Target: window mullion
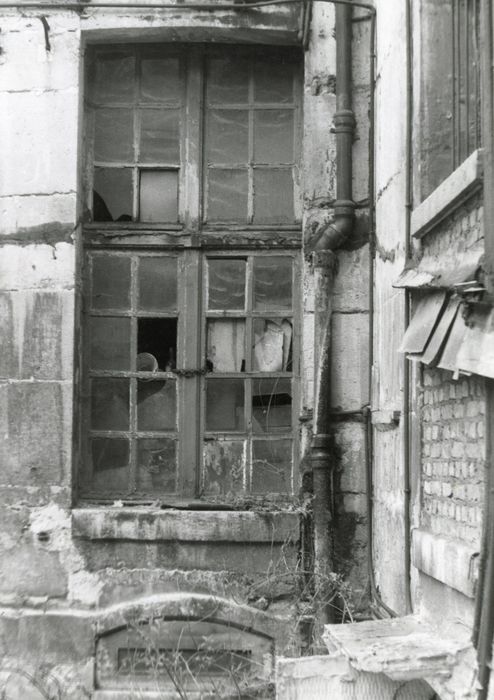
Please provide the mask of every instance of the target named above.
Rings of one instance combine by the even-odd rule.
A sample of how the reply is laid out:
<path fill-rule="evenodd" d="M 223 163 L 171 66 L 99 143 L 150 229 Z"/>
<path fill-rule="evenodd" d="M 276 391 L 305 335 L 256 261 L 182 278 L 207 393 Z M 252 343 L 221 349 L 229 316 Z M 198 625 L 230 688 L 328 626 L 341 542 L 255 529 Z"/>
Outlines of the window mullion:
<path fill-rule="evenodd" d="M 189 249 L 184 252 L 180 297 L 182 301 L 179 323 L 181 338 L 178 370 L 200 370 L 202 366 L 202 355 L 201 328 L 202 324 L 201 261 L 199 251 Z M 200 397 L 201 377 L 197 372 L 188 376 L 179 377 L 178 381 L 182 383 L 182 390 L 180 394 L 179 434 L 181 438 L 180 453 L 180 490 L 185 496 L 192 497 L 196 495 L 200 461 Z"/>
<path fill-rule="evenodd" d="M 185 186 L 184 209 L 184 222 L 187 230 L 198 230 L 201 217 L 201 187 L 202 133 L 203 95 L 203 61 L 201 53 L 196 50 L 192 50 L 188 58 L 187 65 L 186 98 L 184 133 L 185 133 L 184 146 L 185 158 L 183 163 Z"/>

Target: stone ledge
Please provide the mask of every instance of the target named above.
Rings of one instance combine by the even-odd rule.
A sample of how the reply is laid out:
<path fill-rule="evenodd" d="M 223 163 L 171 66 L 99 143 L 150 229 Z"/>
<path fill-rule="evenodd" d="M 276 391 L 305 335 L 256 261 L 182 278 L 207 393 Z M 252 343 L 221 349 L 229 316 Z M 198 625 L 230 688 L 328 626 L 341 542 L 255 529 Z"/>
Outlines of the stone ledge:
<path fill-rule="evenodd" d="M 414 616 L 355 623 L 325 625 L 323 638 L 331 654 L 338 651 L 344 654 L 357 671 L 372 673 L 383 673 L 393 680 L 402 681 L 415 680 L 433 677 L 448 678 L 457 664 L 460 655 L 471 646 L 468 639 L 444 639 L 439 637 L 436 631 Z"/>
<path fill-rule="evenodd" d="M 411 232 L 414 237 L 421 238 L 444 218 L 452 213 L 456 207 L 460 205 L 477 189 L 481 186 L 483 174 L 482 149 L 477 149 L 419 205 L 411 213 Z"/>
<path fill-rule="evenodd" d="M 295 542 L 299 540 L 299 514 L 295 512 L 214 511 L 161 510 L 132 507 L 114 508 L 106 507 L 73 508 L 72 515 L 72 530 L 75 537 L 93 540 L 173 541 L 190 542 L 207 542 L 270 543 Z"/>
<path fill-rule="evenodd" d="M 471 598 L 475 597 L 475 588 L 477 577 L 477 559 L 479 552 L 460 540 L 437 535 L 424 530 L 417 529 L 412 532 L 412 562 L 414 566 L 424 573 Z"/>

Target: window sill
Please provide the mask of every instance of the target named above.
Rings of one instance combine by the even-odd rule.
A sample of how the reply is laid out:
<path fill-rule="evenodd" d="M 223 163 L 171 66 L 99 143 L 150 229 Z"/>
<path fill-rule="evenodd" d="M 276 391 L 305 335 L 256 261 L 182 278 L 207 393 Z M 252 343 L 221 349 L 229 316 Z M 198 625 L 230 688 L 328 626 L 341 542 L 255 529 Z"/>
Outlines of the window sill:
<path fill-rule="evenodd" d="M 442 220 L 450 214 L 476 191 L 481 187 L 483 172 L 482 149 L 478 149 L 474 152 L 416 208 L 411 213 L 411 232 L 414 237 L 421 238 L 431 230 Z"/>
<path fill-rule="evenodd" d="M 88 507 L 72 509 L 72 530 L 75 537 L 92 540 L 112 540 L 205 542 L 217 541 L 250 543 L 298 541 L 299 537 L 299 514 L 292 511 L 263 512 L 247 511 L 198 511 L 162 510 L 139 507 Z"/>
<path fill-rule="evenodd" d="M 412 562 L 415 567 L 425 574 L 471 598 L 475 596 L 475 587 L 477 578 L 478 552 L 470 545 L 458 540 L 437 535 L 424 530 L 417 529 L 412 532 Z"/>

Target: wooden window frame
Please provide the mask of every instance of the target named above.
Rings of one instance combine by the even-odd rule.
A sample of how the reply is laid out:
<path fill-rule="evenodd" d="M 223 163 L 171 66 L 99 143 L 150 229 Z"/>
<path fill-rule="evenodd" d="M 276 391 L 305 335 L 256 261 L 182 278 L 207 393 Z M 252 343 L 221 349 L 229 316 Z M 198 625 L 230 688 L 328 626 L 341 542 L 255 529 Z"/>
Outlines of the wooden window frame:
<path fill-rule="evenodd" d="M 179 375 L 167 373 L 152 374 L 154 379 L 175 379 L 177 388 L 178 487 L 176 496 L 163 496 L 161 501 L 183 506 L 195 501 L 202 494 L 202 447 L 204 443 L 204 415 L 206 378 L 202 374 L 206 353 L 206 320 L 211 314 L 204 308 L 205 278 L 203 272 L 207 256 L 249 258 L 262 250 L 262 255 L 288 255 L 293 261 L 293 373 L 251 373 L 234 374 L 250 386 L 254 377 L 290 377 L 292 382 L 292 457 L 291 498 L 296 490 L 298 451 L 298 410 L 300 399 L 300 346 L 301 304 L 300 273 L 301 225 L 296 221 L 292 224 L 262 224 L 231 222 L 205 222 L 202 213 L 206 165 L 203 151 L 205 146 L 205 57 L 219 49 L 195 45 L 159 45 L 164 52 L 183 56 L 187 66 L 184 90 L 179 187 L 179 221 L 175 223 L 113 222 L 86 222 L 83 226 L 84 248 L 87 254 L 131 255 L 132 261 L 132 311 L 128 313 L 134 327 L 136 323 L 136 260 L 138 256 L 169 255 L 177 257 L 182 274 L 178 292 L 177 366 Z M 88 411 L 81 410 L 82 419 L 79 440 L 81 459 L 80 498 L 111 503 L 114 497 L 134 503 L 150 503 L 151 498 L 119 493 L 93 491 L 84 481 L 90 461 L 84 448 L 89 434 Z M 93 161 L 92 128 L 90 116 L 85 141 L 84 185 L 87 207 L 91 209 Z M 295 128 L 294 137 L 298 141 L 295 162 L 300 158 L 301 102 L 301 89 L 294 89 L 298 101 L 294 113 Z M 130 401 L 135 403 L 138 376 L 143 376 L 133 370 L 125 373 L 99 372 L 101 376 L 128 376 L 131 384 Z M 89 396 L 87 357 L 88 353 L 83 349 L 81 358 L 82 376 L 80 391 L 83 398 Z M 294 206 L 296 218 L 301 218 L 301 202 L 299 187 L 295 185 Z M 252 318 L 252 308 L 236 313 L 236 317 Z M 251 409 L 250 392 L 246 391 L 245 402 L 246 416 Z M 133 441 L 137 440 L 136 425 L 132 424 L 129 431 Z M 259 317 L 276 317 L 278 312 L 258 312 Z M 179 439 L 186 427 L 194 439 Z M 249 134 L 253 128 L 253 110 L 249 109 Z M 130 460 L 135 482 L 136 455 Z M 255 164 L 249 167 L 250 192 Z M 148 315 L 168 317 L 175 315 L 165 312 Z M 142 49 L 138 45 L 131 48 L 137 55 Z M 134 187 L 134 214 L 136 210 L 136 187 Z M 252 443 L 252 429 L 250 425 L 248 443 Z M 246 490 L 245 497 L 256 496 Z M 268 108 L 276 108 L 277 103 L 270 103 Z M 84 313 L 90 312 L 83 302 Z M 135 173 L 140 165 L 133 163 Z M 299 176 L 297 171 L 294 176 L 296 184 Z M 83 284 L 89 289 L 87 278 Z M 179 390 L 179 382 L 186 388 Z M 147 436 L 140 430 L 139 437 Z M 279 498 L 287 500 L 286 493 Z M 246 337 L 246 350 L 250 347 Z M 109 312 L 95 313 L 103 316 Z M 251 280 L 247 289 L 252 290 Z"/>

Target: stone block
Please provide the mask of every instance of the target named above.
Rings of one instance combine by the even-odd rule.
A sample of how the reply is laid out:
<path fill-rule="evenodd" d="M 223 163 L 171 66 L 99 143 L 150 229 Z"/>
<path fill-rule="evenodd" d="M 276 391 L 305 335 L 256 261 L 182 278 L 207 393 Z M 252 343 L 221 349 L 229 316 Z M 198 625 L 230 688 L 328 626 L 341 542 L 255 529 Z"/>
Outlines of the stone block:
<path fill-rule="evenodd" d="M 335 311 L 367 311 L 369 307 L 369 246 L 366 245 L 354 251 L 338 250 L 338 270 L 334 282 L 332 303 Z"/>
<path fill-rule="evenodd" d="M 79 92 L 75 89 L 64 93 L 52 92 L 0 93 L 0 132 L 2 136 L 2 162 L 3 174 L 0 194 L 4 196 L 13 195 L 32 195 L 76 192 L 77 186 L 78 117 L 79 103 Z"/>
<path fill-rule="evenodd" d="M 331 405 L 342 410 L 357 410 L 368 403 L 368 342 L 368 319 L 367 314 L 334 314 L 332 321 L 332 357 L 331 380 Z"/>
<path fill-rule="evenodd" d="M 68 291 L 64 292 L 46 292 L 31 291 L 0 294 L 0 336 L 3 335 L 8 345 L 3 356 L 0 360 L 0 377 L 31 379 L 71 379 L 73 371 L 72 355 L 73 351 L 73 293 Z"/>
<path fill-rule="evenodd" d="M 40 596 L 57 597 L 64 596 L 67 592 L 67 575 L 60 561 L 58 553 L 51 552 L 27 542 L 22 542 L 19 546 L 2 553 L 2 566 L 0 572 L 0 593 L 14 593 L 20 596 Z"/>
<path fill-rule="evenodd" d="M 365 426 L 361 423 L 344 423 L 336 426 L 335 431 L 335 443 L 338 450 L 338 471 L 340 475 L 339 489 L 343 492 L 365 492 L 366 485 L 365 464 Z"/>
<path fill-rule="evenodd" d="M 56 259 L 56 243 L 67 242 L 73 234 L 76 226 L 77 212 L 77 196 L 75 192 L 68 193 L 55 193 L 5 196 L 0 198 L 0 236 L 5 238 L 7 242 L 26 244 L 33 243 L 52 245 L 51 253 Z"/>
<path fill-rule="evenodd" d="M 5 19 L 2 28 L 2 54 L 0 60 L 0 68 L 2 75 L 1 90 L 9 92 L 79 89 L 80 33 L 78 29 L 78 17 L 63 17 L 52 14 L 49 19 L 49 29 L 50 51 L 46 50 L 44 31 L 39 19 L 18 16 L 14 19 Z"/>
<path fill-rule="evenodd" d="M 2 466 L 1 479 L 3 483 L 38 485 L 43 483 L 60 484 L 68 477 L 70 458 L 71 430 L 72 413 L 71 398 L 72 394 L 70 386 L 63 387 L 58 383 L 16 382 L 8 384 L 0 384 L 0 433 L 3 438 L 0 442 L 0 462 Z"/>
<path fill-rule="evenodd" d="M 22 290 L 35 290 L 74 289 L 75 281 L 75 249 L 71 243 L 60 243 L 52 245 L 43 244 L 19 245 L 5 243 L 1 248 L 0 261 L 0 273 L 1 289 L 10 292 Z"/>

